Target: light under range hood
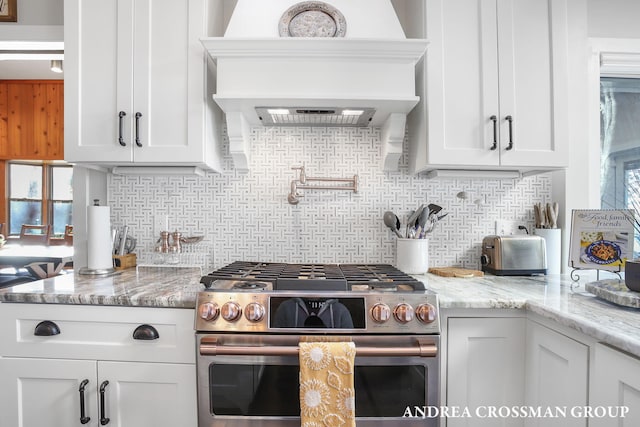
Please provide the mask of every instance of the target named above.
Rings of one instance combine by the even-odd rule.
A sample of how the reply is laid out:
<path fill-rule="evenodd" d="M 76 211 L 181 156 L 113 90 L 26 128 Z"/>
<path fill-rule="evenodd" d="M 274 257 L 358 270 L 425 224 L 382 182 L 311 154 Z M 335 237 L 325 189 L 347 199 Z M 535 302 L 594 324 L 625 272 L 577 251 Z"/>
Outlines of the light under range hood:
<path fill-rule="evenodd" d="M 370 126 L 382 128 L 383 170 L 397 170 L 405 133 L 406 116 L 420 100 L 415 93 L 415 66 L 424 54 L 427 46 L 426 40 L 405 38 L 389 0 L 366 0 L 364 4 L 356 0 L 339 0 L 327 1 L 344 13 L 347 24 L 346 37 L 281 37 L 277 34 L 278 22 L 285 11 L 297 2 L 288 0 L 252 2 L 248 3 L 239 0 L 224 37 L 205 38 L 201 40 L 213 61 L 217 87 L 212 97 L 225 113 L 231 153 L 236 169 L 248 169 L 250 150 L 250 129 L 257 126 Z M 260 16 L 260 25 L 253 21 Z M 362 14 L 372 14 L 363 20 Z M 351 16 L 354 24 L 349 26 Z M 262 6 L 265 10 L 254 10 Z"/>

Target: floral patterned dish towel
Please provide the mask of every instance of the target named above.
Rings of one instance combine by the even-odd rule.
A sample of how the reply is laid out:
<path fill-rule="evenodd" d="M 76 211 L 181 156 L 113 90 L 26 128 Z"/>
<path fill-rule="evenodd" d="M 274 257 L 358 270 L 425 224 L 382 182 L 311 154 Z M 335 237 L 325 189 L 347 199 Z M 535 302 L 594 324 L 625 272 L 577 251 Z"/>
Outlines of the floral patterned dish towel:
<path fill-rule="evenodd" d="M 355 346 L 354 342 L 299 342 L 301 427 L 355 427 L 355 395 L 353 374 L 354 372 Z"/>

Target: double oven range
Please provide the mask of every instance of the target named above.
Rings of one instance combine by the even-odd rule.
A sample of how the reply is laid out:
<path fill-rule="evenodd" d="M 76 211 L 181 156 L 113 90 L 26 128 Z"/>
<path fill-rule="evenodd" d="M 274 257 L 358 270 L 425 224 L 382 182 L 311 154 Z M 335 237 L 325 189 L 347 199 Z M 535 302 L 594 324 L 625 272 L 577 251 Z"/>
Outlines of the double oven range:
<path fill-rule="evenodd" d="M 388 265 L 376 264 L 291 264 L 248 262 L 235 262 L 201 278 L 206 289 L 197 295 L 196 318 L 199 427 L 300 426 L 298 344 L 301 340 L 320 339 L 352 340 L 356 347 L 354 373 L 356 420 L 359 427 L 391 426 L 410 427 L 439 426 L 439 420 L 410 417 L 417 407 L 438 406 L 440 367 L 439 346 L 440 330 L 437 295 L 425 289 L 423 283 Z"/>

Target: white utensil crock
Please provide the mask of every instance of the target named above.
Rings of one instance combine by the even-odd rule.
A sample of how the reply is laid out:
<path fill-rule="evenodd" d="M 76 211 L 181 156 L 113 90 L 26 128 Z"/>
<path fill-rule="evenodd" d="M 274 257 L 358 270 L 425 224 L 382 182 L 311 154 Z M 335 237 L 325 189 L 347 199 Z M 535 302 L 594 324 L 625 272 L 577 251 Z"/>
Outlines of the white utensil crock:
<path fill-rule="evenodd" d="M 547 264 L 547 274 L 561 274 L 561 229 L 557 228 L 551 229 L 546 229 L 534 228 L 534 234 L 544 238 L 545 240 L 545 245 Z"/>
<path fill-rule="evenodd" d="M 425 274 L 428 269 L 428 239 L 414 239 L 398 238 L 396 241 L 396 268 L 408 274 Z"/>

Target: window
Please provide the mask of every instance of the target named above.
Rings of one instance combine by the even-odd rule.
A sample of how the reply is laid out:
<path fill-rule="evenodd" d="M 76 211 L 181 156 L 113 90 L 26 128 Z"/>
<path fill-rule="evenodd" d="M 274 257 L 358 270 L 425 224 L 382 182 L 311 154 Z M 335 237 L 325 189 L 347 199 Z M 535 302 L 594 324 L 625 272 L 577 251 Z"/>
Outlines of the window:
<path fill-rule="evenodd" d="M 72 223 L 72 180 L 73 168 L 67 165 L 9 162 L 8 167 L 8 176 L 9 180 L 8 191 L 8 227 L 10 235 L 19 235 L 22 224 L 52 224 L 52 236 L 62 236 L 66 225 Z"/>
<path fill-rule="evenodd" d="M 637 214 L 640 214 L 640 119 L 640 78 L 624 78 L 602 77 L 600 81 L 601 145 L 601 208 L 606 209 L 619 209 L 626 208 L 635 209 Z M 638 257 L 640 250 L 640 233 L 636 233 L 635 240 L 634 256 Z"/>

